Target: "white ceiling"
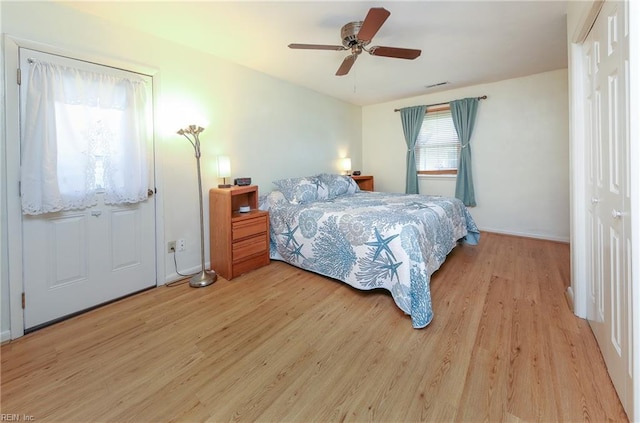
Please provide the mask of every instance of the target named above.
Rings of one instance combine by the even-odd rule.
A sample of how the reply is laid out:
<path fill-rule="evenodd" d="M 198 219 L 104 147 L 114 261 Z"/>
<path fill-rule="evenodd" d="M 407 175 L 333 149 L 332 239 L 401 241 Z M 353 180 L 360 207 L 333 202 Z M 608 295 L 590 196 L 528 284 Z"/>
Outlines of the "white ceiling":
<path fill-rule="evenodd" d="M 513 78 L 567 67 L 566 26 L 566 1 L 283 1 L 238 1 L 84 1 L 67 4 L 116 23 L 174 41 L 290 82 L 356 105 L 368 105 L 460 87 Z M 326 44 L 341 45 L 340 29 L 345 23 L 364 19 L 370 7 L 384 7 L 392 13 L 373 39 L 371 45 L 422 49 L 422 55 L 414 60 L 392 59 L 361 54 L 348 76 L 337 77 L 335 73 L 348 51 L 292 50 L 287 47 L 289 43 Z M 450 85 L 429 89 L 424 86 L 447 81 Z"/>

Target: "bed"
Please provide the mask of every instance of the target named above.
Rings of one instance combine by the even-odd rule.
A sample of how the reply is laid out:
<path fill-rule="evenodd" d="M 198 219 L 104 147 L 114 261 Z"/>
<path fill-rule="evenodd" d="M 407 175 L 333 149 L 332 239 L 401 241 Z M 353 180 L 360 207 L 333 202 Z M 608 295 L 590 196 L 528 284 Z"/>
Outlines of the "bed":
<path fill-rule="evenodd" d="M 270 257 L 325 276 L 339 280 L 361 290 L 384 288 L 390 292 L 397 306 L 411 317 L 413 328 L 423 328 L 431 322 L 433 315 L 430 287 L 430 277 L 441 265 L 458 241 L 476 245 L 481 235 L 466 208 L 459 199 L 436 196 L 414 195 L 360 191 L 354 180 L 344 175 L 321 174 L 312 176 L 274 181 L 277 189 L 262 197 L 260 208 L 270 211 Z"/>

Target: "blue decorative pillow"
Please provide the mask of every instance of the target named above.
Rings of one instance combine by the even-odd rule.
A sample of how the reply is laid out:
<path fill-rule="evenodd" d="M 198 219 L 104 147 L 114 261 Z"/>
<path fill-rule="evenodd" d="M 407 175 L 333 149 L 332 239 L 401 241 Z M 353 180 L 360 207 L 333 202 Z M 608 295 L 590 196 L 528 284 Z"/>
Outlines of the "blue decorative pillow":
<path fill-rule="evenodd" d="M 342 195 L 353 194 L 360 191 L 359 187 L 355 181 L 350 176 L 334 174 L 321 174 L 317 177 L 324 187 L 325 185 L 328 192 L 328 199 L 332 199 Z"/>
<path fill-rule="evenodd" d="M 320 183 L 317 177 L 313 176 L 308 177 L 290 178 L 273 181 L 288 201 L 293 204 L 303 204 L 315 201 L 319 199 L 318 192 Z"/>

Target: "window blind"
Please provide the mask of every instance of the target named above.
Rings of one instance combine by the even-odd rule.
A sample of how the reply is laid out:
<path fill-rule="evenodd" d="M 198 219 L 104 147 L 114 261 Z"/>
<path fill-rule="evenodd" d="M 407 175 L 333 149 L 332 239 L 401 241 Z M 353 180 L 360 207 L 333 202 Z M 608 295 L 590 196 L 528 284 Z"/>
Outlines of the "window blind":
<path fill-rule="evenodd" d="M 416 142 L 416 165 L 418 171 L 428 171 L 457 169 L 460 149 L 460 144 L 452 119 L 450 109 L 435 111 L 426 113 L 421 129 Z"/>

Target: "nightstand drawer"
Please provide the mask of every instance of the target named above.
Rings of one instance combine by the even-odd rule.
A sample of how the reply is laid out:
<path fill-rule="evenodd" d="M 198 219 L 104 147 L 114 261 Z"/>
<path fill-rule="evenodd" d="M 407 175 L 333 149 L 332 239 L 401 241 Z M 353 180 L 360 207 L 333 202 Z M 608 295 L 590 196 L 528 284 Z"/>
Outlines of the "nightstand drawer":
<path fill-rule="evenodd" d="M 232 257 L 233 262 L 237 262 L 255 254 L 266 252 L 268 248 L 268 237 L 262 235 L 260 236 L 254 237 L 239 241 L 233 243 L 232 250 L 233 250 Z"/>
<path fill-rule="evenodd" d="M 232 223 L 232 240 L 237 240 L 241 239 L 258 234 L 263 233 L 267 231 L 267 216 L 263 215 L 255 218 L 249 219 L 244 220 Z"/>
<path fill-rule="evenodd" d="M 233 277 L 235 277 L 248 272 L 257 268 L 268 265 L 270 263 L 270 259 L 268 254 L 260 254 L 238 262 L 233 262 Z"/>

